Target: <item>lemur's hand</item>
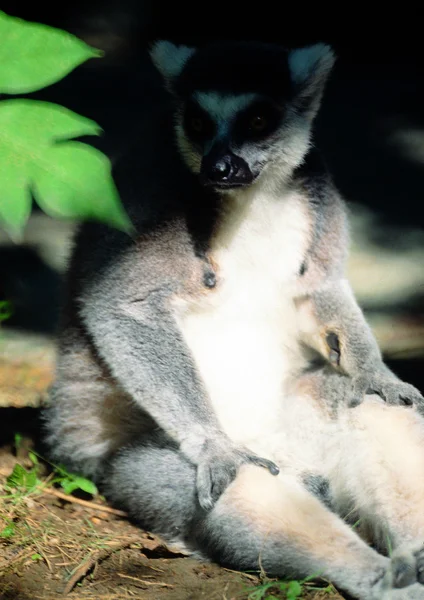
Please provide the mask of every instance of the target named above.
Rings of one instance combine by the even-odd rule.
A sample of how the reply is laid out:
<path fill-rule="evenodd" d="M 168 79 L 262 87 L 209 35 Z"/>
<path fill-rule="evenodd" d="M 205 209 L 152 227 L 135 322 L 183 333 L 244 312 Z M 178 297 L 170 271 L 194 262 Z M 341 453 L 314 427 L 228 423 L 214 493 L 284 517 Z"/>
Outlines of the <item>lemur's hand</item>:
<path fill-rule="evenodd" d="M 229 444 L 227 438 L 217 439 L 209 438 L 204 443 L 197 462 L 197 487 L 199 502 L 203 509 L 210 510 L 229 484 L 234 480 L 241 465 L 250 463 L 269 470 L 271 474 L 276 475 L 279 473 L 279 468 L 271 461 L 260 457 L 240 446 Z"/>
<path fill-rule="evenodd" d="M 424 414 L 424 398 L 418 389 L 412 385 L 402 381 L 388 371 L 374 372 L 364 372 L 352 378 L 352 392 L 349 404 L 352 407 L 356 406 L 363 401 L 365 395 L 374 393 L 380 396 L 386 403 L 391 405 L 410 406 L 416 405 L 418 411 Z"/>

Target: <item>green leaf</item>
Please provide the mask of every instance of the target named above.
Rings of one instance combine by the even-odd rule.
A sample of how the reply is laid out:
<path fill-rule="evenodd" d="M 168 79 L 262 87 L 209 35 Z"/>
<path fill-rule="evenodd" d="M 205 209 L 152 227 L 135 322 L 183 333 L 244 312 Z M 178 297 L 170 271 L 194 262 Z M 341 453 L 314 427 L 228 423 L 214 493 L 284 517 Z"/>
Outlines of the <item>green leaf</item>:
<path fill-rule="evenodd" d="M 274 586 L 274 582 L 268 582 L 256 587 L 256 588 L 252 589 L 250 594 L 249 595 L 249 600 L 263 600 L 268 590 Z"/>
<path fill-rule="evenodd" d="M 70 479 L 63 479 L 60 483 L 65 493 L 69 495 L 79 487 L 75 484 L 74 480 Z"/>
<path fill-rule="evenodd" d="M 29 157 L 35 160 L 39 158 L 40 151 L 39 147 L 50 146 L 57 141 L 87 135 L 99 135 L 102 130 L 94 121 L 79 115 L 62 106 L 47 102 L 25 99 L 9 99 L 0 102 L 0 121 L 1 127 L 0 131 L 2 144 L 12 144 L 12 148 L 14 160 L 13 165 L 22 165 L 22 158 L 27 161 Z M 23 151 L 24 157 L 20 156 Z"/>
<path fill-rule="evenodd" d="M 47 148 L 42 156 L 48 165 L 48 169 L 43 165 L 32 165 L 31 168 L 35 199 L 40 207 L 47 213 L 56 218 L 74 218 L 95 219 L 112 225 L 127 232 L 131 226 L 129 220 L 120 204 L 120 199 L 111 175 L 109 161 L 102 153 L 87 145 L 77 142 L 70 142 Z"/>
<path fill-rule="evenodd" d="M 97 488 L 95 484 L 89 480 L 83 477 L 78 476 L 75 478 L 75 482 L 81 490 L 89 494 L 93 495 L 93 496 L 97 494 L 98 492 Z"/>
<path fill-rule="evenodd" d="M 10 317 L 13 313 L 13 309 L 12 304 L 8 301 L 0 301 L 0 323 L 10 318 Z M 16 435 L 15 437 L 15 444 L 16 442 Z"/>
<path fill-rule="evenodd" d="M 7 485 L 13 488 L 22 488 L 26 491 L 29 491 L 36 487 L 40 482 L 37 477 L 37 473 L 35 469 L 28 471 L 21 466 L 20 464 L 16 464 L 11 475 L 7 479 Z"/>
<path fill-rule="evenodd" d="M 75 36 L 65 31 L 42 24 L 29 22 L 8 15 L 0 10 L 0 93 L 13 94 L 23 94 L 35 91 L 59 81 L 79 65 L 91 58 L 103 56 L 102 52 L 91 47 Z"/>
<path fill-rule="evenodd" d="M 287 590 L 287 600 L 295 600 L 301 596 L 302 592 L 302 587 L 299 581 L 291 581 L 288 583 Z"/>
<path fill-rule="evenodd" d="M 26 470 L 19 464 L 16 464 L 11 474 L 7 478 L 7 485 L 15 488 L 23 486 L 25 481 Z"/>
<path fill-rule="evenodd" d="M 0 200 L 0 221 L 11 235 L 17 237 L 26 223 L 31 209 L 31 189 L 41 208 L 52 217 L 83 219 L 96 219 L 126 231 L 131 230 L 131 224 L 123 208 L 111 174 L 111 165 L 106 156 L 86 144 L 64 140 L 85 135 L 97 135 L 102 131 L 95 122 L 55 104 L 24 99 L 0 101 Z"/>
<path fill-rule="evenodd" d="M 38 465 L 39 463 L 37 456 L 34 453 L 34 452 L 29 451 L 29 455 L 28 453 L 29 458 L 34 465 Z"/>
<path fill-rule="evenodd" d="M 37 473 L 35 469 L 32 469 L 32 470 L 28 472 L 28 470 L 26 473 L 24 485 L 26 489 L 27 490 L 31 490 L 35 487 L 36 487 L 39 482 L 38 478 L 37 477 Z"/>
<path fill-rule="evenodd" d="M 25 480 L 25 486 L 27 491 L 31 490 L 37 486 L 40 482 L 40 480 L 38 479 L 36 470 L 35 469 L 28 472 L 27 473 Z"/>
<path fill-rule="evenodd" d="M 42 560 L 43 559 L 41 555 L 37 553 L 36 553 L 32 555 L 31 554 L 31 559 L 35 561 L 40 560 Z"/>
<path fill-rule="evenodd" d="M 75 490 L 79 489 L 88 493 L 92 495 L 96 495 L 98 493 L 97 488 L 94 483 L 85 478 L 78 476 L 70 476 L 70 477 L 63 479 L 60 483 L 66 494 L 70 494 Z"/>
<path fill-rule="evenodd" d="M 12 523 L 8 525 L 1 531 L 0 532 L 0 538 L 9 538 L 13 536 L 15 532 L 16 527 L 15 527 L 14 523 Z"/>
<path fill-rule="evenodd" d="M 19 433 L 15 433 L 14 438 L 14 442 L 15 448 L 17 451 L 20 447 L 22 442 L 23 436 Z"/>

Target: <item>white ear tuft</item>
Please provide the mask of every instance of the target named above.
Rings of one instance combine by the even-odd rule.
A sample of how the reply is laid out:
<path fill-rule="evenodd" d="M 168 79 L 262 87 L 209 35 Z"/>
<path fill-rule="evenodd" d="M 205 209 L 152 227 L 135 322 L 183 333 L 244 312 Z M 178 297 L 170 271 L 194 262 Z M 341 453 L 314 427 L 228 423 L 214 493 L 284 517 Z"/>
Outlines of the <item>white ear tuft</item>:
<path fill-rule="evenodd" d="M 335 56 L 331 48 L 327 45 L 320 43 L 314 45 L 290 51 L 289 53 L 288 60 L 292 80 L 297 88 L 297 92 L 294 102 L 300 112 L 309 117 L 309 119 L 314 119 L 320 107 L 323 94 L 327 80 L 335 62 Z"/>
<path fill-rule="evenodd" d="M 180 74 L 186 62 L 195 53 L 196 49 L 185 46 L 177 46 L 170 42 L 162 40 L 155 43 L 150 52 L 150 55 L 155 66 L 166 80 L 172 79 Z"/>
<path fill-rule="evenodd" d="M 307 83 L 309 79 L 326 80 L 335 63 L 335 56 L 329 45 L 319 43 L 314 45 L 290 51 L 288 59 L 292 79 L 295 84 L 300 84 Z"/>

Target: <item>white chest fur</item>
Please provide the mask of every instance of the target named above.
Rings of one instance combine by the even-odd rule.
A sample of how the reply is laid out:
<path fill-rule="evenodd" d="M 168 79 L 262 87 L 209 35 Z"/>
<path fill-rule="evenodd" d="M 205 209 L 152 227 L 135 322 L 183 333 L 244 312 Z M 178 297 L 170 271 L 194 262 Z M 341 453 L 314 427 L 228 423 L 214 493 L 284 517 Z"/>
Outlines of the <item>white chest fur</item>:
<path fill-rule="evenodd" d="M 277 427 L 285 380 L 298 356 L 296 316 L 292 300 L 293 288 L 308 242 L 310 225 L 304 205 L 298 194 L 290 192 L 277 198 L 263 193 L 249 192 L 228 200 L 228 209 L 213 243 L 212 256 L 218 267 L 218 286 L 198 303 L 186 307 L 180 318 L 180 326 L 202 376 L 214 407 L 223 427 L 233 439 L 247 444 L 265 431 Z"/>

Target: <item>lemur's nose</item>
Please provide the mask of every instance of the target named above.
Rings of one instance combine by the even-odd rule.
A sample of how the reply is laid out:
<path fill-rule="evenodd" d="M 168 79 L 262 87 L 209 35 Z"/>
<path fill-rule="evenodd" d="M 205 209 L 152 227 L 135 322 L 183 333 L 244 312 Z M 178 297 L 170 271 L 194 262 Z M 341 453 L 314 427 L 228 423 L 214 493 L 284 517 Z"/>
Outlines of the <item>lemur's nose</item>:
<path fill-rule="evenodd" d="M 214 180 L 223 180 L 227 179 L 230 174 L 232 167 L 231 161 L 226 155 L 219 160 L 212 166 L 210 174 Z"/>
<path fill-rule="evenodd" d="M 222 150 L 219 148 L 213 150 L 203 157 L 200 174 L 201 180 L 204 185 L 226 188 L 237 187 L 250 184 L 254 180 L 248 165 L 242 157 L 236 155 L 228 149 Z"/>

